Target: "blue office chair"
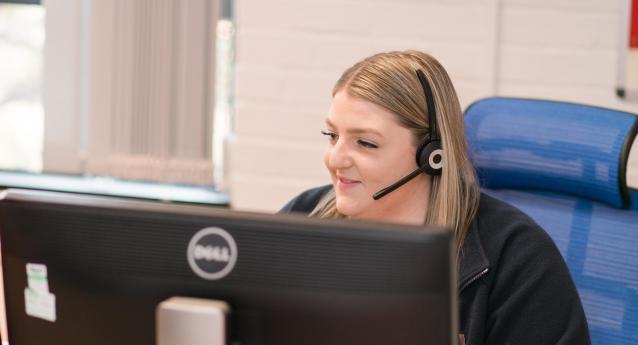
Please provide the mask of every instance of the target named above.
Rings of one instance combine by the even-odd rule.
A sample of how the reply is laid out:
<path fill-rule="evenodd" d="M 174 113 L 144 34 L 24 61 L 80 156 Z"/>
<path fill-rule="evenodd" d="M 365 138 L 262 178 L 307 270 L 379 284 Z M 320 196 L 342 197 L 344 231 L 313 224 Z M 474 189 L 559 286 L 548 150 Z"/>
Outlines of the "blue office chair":
<path fill-rule="evenodd" d="M 471 105 L 465 112 L 466 131 L 472 161 L 476 168 L 484 191 L 519 208 L 530 216 L 550 234 L 566 260 L 584 305 L 593 345 L 621 345 L 638 344 L 638 191 L 629 189 L 626 182 L 626 170 L 629 151 L 638 130 L 638 118 L 635 114 L 584 105 L 551 101 L 497 97 L 480 100 Z"/>

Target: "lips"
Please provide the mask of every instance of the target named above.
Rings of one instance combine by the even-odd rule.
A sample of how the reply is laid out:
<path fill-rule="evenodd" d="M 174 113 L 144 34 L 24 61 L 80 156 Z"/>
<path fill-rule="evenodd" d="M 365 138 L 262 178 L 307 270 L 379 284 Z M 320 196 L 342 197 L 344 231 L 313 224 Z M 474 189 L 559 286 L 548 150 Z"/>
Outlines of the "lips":
<path fill-rule="evenodd" d="M 342 190 L 348 189 L 356 186 L 360 185 L 361 182 L 357 180 L 349 179 L 341 176 L 337 176 L 337 187 Z"/>
<path fill-rule="evenodd" d="M 348 184 L 349 183 L 356 183 L 360 182 L 360 181 L 349 179 L 342 177 L 338 177 L 338 179 L 340 182 Z"/>

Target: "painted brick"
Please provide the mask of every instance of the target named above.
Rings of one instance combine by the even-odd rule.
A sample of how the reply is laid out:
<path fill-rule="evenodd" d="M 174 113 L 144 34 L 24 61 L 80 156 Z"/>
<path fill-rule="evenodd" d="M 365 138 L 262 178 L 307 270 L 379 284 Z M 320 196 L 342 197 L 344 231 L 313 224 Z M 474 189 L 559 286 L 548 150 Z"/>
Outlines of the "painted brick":
<path fill-rule="evenodd" d="M 320 72 L 313 73 L 309 72 L 303 73 L 288 74 L 284 91 L 284 99 L 285 105 L 292 107 L 305 106 L 305 107 L 322 108 L 328 109 L 331 98 L 331 91 L 334 84 L 337 80 L 340 74 Z"/>
<path fill-rule="evenodd" d="M 324 70 L 330 73 L 334 73 L 335 78 L 335 82 L 341 73 L 356 62 L 381 50 L 392 50 L 390 49 L 382 49 L 376 45 L 379 42 L 368 36 L 328 35 L 324 35 L 315 38 L 312 42 L 314 50 L 310 65 L 314 70 Z"/>
<path fill-rule="evenodd" d="M 294 13 L 287 5 L 286 1 L 271 1 L 249 0 L 239 0 L 235 2 L 236 8 L 236 13 L 237 31 L 240 32 L 244 29 L 251 28 L 285 29 L 289 28 L 291 18 L 298 14 Z"/>
<path fill-rule="evenodd" d="M 259 102 L 267 104 L 282 104 L 284 99 L 283 92 L 286 82 L 286 74 L 283 69 L 273 68 L 259 68 L 244 66 L 239 63 L 237 64 L 236 83 L 237 87 L 236 92 L 237 105 L 245 101 L 255 102 Z"/>
<path fill-rule="evenodd" d="M 604 12 L 600 13 L 594 12 L 579 13 L 579 12 L 549 10 L 541 9 L 523 9 L 514 7 L 503 9 L 503 16 L 501 42 L 505 45 L 512 44 L 534 46 L 545 46 L 566 48 L 570 47 L 594 49 L 616 49 L 619 37 L 616 13 Z"/>
<path fill-rule="evenodd" d="M 318 140 L 324 140 L 320 134 L 320 130 L 325 127 L 324 122 L 328 109 L 314 110 L 305 110 L 293 109 L 285 107 L 269 107 L 254 105 L 242 105 L 237 107 L 235 117 L 235 132 L 239 137 L 271 139 L 272 140 L 303 140 L 307 141 Z"/>
<path fill-rule="evenodd" d="M 421 38 L 385 39 L 364 38 L 360 39 L 328 37 L 315 40 L 314 69 L 334 73 L 337 77 L 344 70 L 363 58 L 379 52 L 398 50 L 414 49 L 426 52 L 434 56 L 441 62 L 451 75 L 466 78 L 487 78 L 485 65 L 491 63 L 485 44 L 472 42 L 455 43 Z"/>
<path fill-rule="evenodd" d="M 523 46 L 517 47 L 506 47 L 502 48 L 502 54 L 500 58 L 499 75 L 499 81 L 521 81 L 533 84 L 545 83 L 549 85 L 556 84 L 591 85 L 607 85 L 612 86 L 615 82 L 616 72 L 608 69 L 607 66 L 615 66 L 617 58 L 613 51 L 578 51 L 566 49 L 541 49 Z"/>
<path fill-rule="evenodd" d="M 255 138 L 244 138 L 229 145 L 229 156 L 232 169 L 230 175 L 237 173 L 246 173 L 304 178 L 325 176 L 325 169 L 322 158 L 326 144 L 319 141 L 302 142 L 298 140 L 288 141 L 274 139 L 270 140 Z"/>
<path fill-rule="evenodd" d="M 488 34 L 486 18 L 489 18 L 485 4 L 489 1 L 476 1 L 470 5 L 466 3 L 461 4 L 453 3 L 430 3 L 398 4 L 391 2 L 380 5 L 372 5 L 366 12 L 373 17 L 373 25 L 370 33 L 376 37 L 393 36 L 405 36 L 434 39 L 442 41 L 449 41 L 470 42 L 478 40 L 484 40 Z"/>
<path fill-rule="evenodd" d="M 431 54 L 445 67 L 453 81 L 460 79 L 470 79 L 476 81 L 486 80 L 491 76 L 487 74 L 487 66 L 492 63 L 489 59 L 489 54 L 485 44 L 478 44 L 471 42 L 457 44 L 425 42 L 422 46 L 417 48 Z"/>
<path fill-rule="evenodd" d="M 345 1 L 340 2 L 320 1 L 239 1 L 237 15 L 238 24 L 246 28 L 262 28 L 321 33 L 367 33 L 370 29 L 370 22 L 365 10 L 368 5 L 362 6 L 359 2 Z"/>
<path fill-rule="evenodd" d="M 252 30 L 246 30 L 239 33 L 237 40 L 237 61 L 245 66 L 262 66 L 280 68 L 285 65 L 288 68 L 299 69 L 308 68 L 308 61 L 312 59 L 315 52 L 313 39 L 306 36 L 288 32 L 265 32 Z"/>
<path fill-rule="evenodd" d="M 231 193 L 231 208 L 238 210 L 274 213 L 281 209 L 287 202 L 305 190 L 330 183 L 329 177 L 311 179 L 313 178 L 298 179 L 285 177 L 284 179 L 279 175 L 274 176 L 266 175 L 242 174 L 235 174 L 232 179 L 232 184 L 236 186 L 241 186 L 244 188 L 234 188 Z"/>
<path fill-rule="evenodd" d="M 557 9 L 564 10 L 587 10 L 606 11 L 611 12 L 619 10 L 620 6 L 620 1 L 611 0 L 501 0 L 504 6 L 515 6 L 529 8 Z"/>
<path fill-rule="evenodd" d="M 290 17 L 290 30 L 319 33 L 354 34 L 365 34 L 371 31 L 371 18 L 368 14 L 367 8 L 372 5 L 348 1 L 332 2 L 328 1 L 304 2 L 292 1 L 287 4 L 296 15 Z"/>
<path fill-rule="evenodd" d="M 607 86 L 598 86 L 563 84 L 556 84 L 549 86 L 544 83 L 533 84 L 528 82 L 503 82 L 499 84 L 499 94 L 509 96 L 560 100 L 601 106 L 629 111 L 638 112 L 638 103 L 632 107 L 630 103 L 623 102 L 616 97 L 614 88 Z"/>

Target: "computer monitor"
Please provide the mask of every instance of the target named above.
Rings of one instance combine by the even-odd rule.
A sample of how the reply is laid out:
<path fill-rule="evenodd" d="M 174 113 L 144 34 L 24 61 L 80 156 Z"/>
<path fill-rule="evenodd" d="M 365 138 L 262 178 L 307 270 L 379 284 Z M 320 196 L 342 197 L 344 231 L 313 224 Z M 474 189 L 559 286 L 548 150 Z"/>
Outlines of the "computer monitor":
<path fill-rule="evenodd" d="M 0 236 L 9 342 L 17 345 L 74 344 L 156 344 L 158 305 L 174 295 L 224 301 L 230 308 L 226 326 L 226 345 L 293 345 L 379 344 L 388 345 L 457 344 L 456 284 L 453 239 L 448 231 L 433 228 L 357 221 L 316 219 L 303 216 L 248 213 L 216 208 L 63 193 L 22 190 L 0 191 Z"/>

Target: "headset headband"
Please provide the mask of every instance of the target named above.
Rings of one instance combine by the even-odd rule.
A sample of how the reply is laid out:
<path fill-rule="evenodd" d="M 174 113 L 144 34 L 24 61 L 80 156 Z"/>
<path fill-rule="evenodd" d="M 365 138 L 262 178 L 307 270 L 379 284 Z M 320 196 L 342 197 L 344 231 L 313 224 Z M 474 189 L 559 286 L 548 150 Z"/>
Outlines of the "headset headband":
<path fill-rule="evenodd" d="M 430 131 L 430 140 L 440 140 L 437 129 L 436 120 L 436 111 L 434 103 L 434 99 L 432 91 L 427 79 L 422 71 L 419 68 L 416 73 L 424 91 L 425 96 L 426 100 L 426 104 L 429 121 Z"/>

